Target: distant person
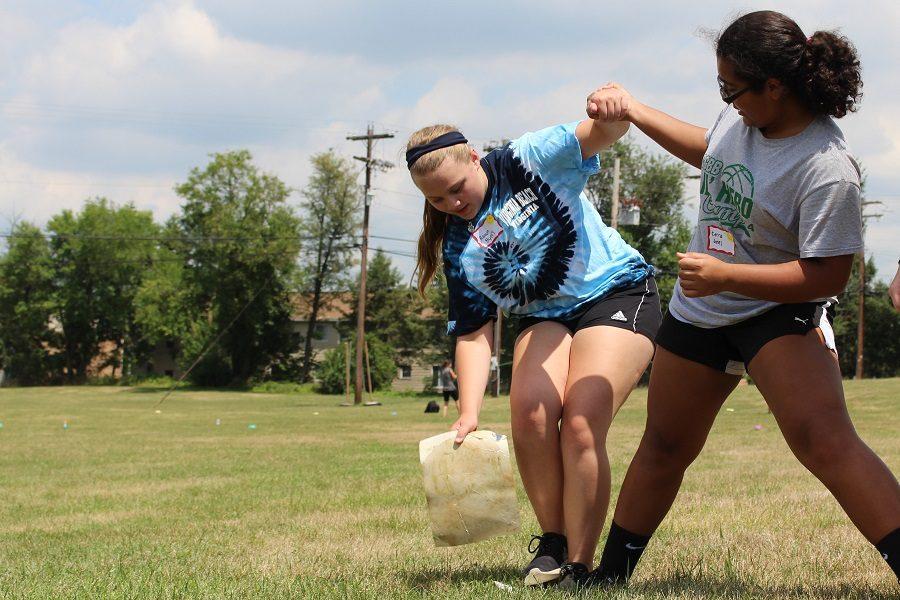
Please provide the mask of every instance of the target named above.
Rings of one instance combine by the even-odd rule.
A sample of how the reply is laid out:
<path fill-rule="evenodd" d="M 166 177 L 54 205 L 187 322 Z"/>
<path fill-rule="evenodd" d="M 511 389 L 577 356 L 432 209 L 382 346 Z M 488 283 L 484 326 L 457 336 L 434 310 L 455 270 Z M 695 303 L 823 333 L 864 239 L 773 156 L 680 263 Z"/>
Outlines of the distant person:
<path fill-rule="evenodd" d="M 444 360 L 440 374 L 440 384 L 443 394 L 443 410 L 442 414 L 445 418 L 448 413 L 448 406 L 451 397 L 459 415 L 458 396 L 458 392 L 456 384 L 457 376 L 451 365 L 451 360 Z"/>
<path fill-rule="evenodd" d="M 888 467 L 857 435 L 847 410 L 831 324 L 834 303 L 848 281 L 854 256 L 863 248 L 859 168 L 835 120 L 856 109 L 862 86 L 859 58 L 849 39 L 821 30 L 808 37 L 793 20 L 775 11 L 747 13 L 730 24 L 716 40 L 718 90 L 726 106 L 710 129 L 685 123 L 634 99 L 617 84 L 595 93 L 592 100 L 600 105 L 626 96 L 624 110 L 610 116 L 631 122 L 673 155 L 702 170 L 698 220 L 687 252 L 679 255 L 679 278 L 659 333 L 649 386 L 646 428 L 619 495 L 609 536 L 598 568 L 585 581 L 585 585 L 626 580 L 674 501 L 686 470 L 702 449 L 719 410 L 746 368 L 766 401 L 791 451 L 830 491 L 858 529 L 900 577 L 900 486 Z M 792 560 L 790 549 L 784 549 L 784 560 Z M 819 542 L 812 531 L 808 544 Z"/>
<path fill-rule="evenodd" d="M 460 444 L 476 427 L 490 373 L 493 325 L 498 306 L 522 318 L 514 350 L 510 398 L 512 435 L 519 471 L 541 530 L 528 549 L 535 555 L 523 572 L 525 585 L 537 585 L 556 580 L 570 581 L 590 565 L 606 515 L 610 491 L 610 468 L 605 446 L 608 430 L 615 414 L 648 366 L 661 313 L 652 267 L 612 229 L 605 225 L 583 191 L 588 178 L 599 170 L 598 152 L 616 142 L 628 129 L 626 123 L 604 123 L 590 118 L 529 133 L 481 157 L 456 127 L 436 124 L 413 133 L 407 145 L 407 162 L 413 181 L 425 196 L 423 226 L 418 247 L 418 288 L 423 293 L 431 284 L 438 265 L 443 265 L 449 296 L 448 334 L 457 336 L 455 363 L 458 375 L 460 417 L 453 426 Z"/>
<path fill-rule="evenodd" d="M 898 264 L 898 269 L 889 288 L 889 294 L 895 310 L 900 311 L 900 264 Z"/>

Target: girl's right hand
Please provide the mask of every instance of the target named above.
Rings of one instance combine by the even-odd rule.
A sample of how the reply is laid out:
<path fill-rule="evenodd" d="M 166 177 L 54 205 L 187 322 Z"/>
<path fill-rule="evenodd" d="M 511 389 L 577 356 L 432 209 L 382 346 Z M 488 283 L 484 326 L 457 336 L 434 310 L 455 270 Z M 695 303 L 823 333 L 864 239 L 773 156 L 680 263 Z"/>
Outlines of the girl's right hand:
<path fill-rule="evenodd" d="M 612 122 L 629 120 L 629 111 L 633 109 L 637 103 L 628 91 L 617 83 L 610 82 L 596 90 L 588 96 L 586 104 L 586 111 L 589 118 L 602 122 Z"/>
<path fill-rule="evenodd" d="M 457 435 L 454 444 L 461 444 L 467 435 L 478 429 L 478 416 L 473 416 L 463 415 L 451 426 L 451 430 L 457 430 Z"/>

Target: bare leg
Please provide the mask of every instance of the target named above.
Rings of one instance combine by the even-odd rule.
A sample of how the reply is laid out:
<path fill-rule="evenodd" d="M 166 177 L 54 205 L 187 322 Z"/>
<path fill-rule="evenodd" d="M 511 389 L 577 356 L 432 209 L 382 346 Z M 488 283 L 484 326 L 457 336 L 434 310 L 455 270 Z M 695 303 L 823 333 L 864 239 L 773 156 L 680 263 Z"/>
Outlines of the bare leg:
<path fill-rule="evenodd" d="M 623 528 L 633 533 L 649 536 L 654 532 L 669 510 L 678 492 L 685 472 L 702 448 L 721 405 L 737 384 L 740 378 L 680 357 L 658 346 L 652 367 L 648 398 L 648 412 L 646 428 L 637 451 L 629 467 L 617 501 L 614 521 Z"/>
<path fill-rule="evenodd" d="M 789 335 L 772 340 L 762 348 L 749 365 L 749 370 L 771 409 L 791 450 L 804 466 L 828 488 L 863 535 L 874 544 L 900 526 L 900 485 L 887 467 L 857 435 L 846 408 L 839 367 L 834 355 L 821 342 L 815 329 L 805 336 Z"/>
<path fill-rule="evenodd" d="M 610 486 L 610 470 L 606 447 L 607 433 L 613 418 L 645 370 L 653 354 L 653 344 L 647 337 L 624 329 L 605 326 L 594 326 L 577 332 L 570 347 L 569 372 L 563 406 L 562 421 L 560 429 L 564 472 L 563 502 L 570 561 L 584 564 L 590 568 L 609 504 Z"/>
<path fill-rule="evenodd" d="M 546 321 L 529 328 L 518 337 L 514 353 L 512 382 L 510 396 L 512 433 L 518 467 L 524 486 L 543 532 L 566 533 L 562 507 L 563 475 L 558 424 L 562 411 L 562 402 L 569 365 L 569 352 L 572 339 L 568 329 L 558 323 Z"/>

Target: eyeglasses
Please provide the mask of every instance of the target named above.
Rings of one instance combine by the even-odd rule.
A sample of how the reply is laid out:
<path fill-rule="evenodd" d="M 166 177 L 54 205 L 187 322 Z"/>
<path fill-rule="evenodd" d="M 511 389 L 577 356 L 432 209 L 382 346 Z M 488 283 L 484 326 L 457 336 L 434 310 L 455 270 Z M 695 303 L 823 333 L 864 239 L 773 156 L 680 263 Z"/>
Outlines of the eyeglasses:
<path fill-rule="evenodd" d="M 724 102 L 729 105 L 746 92 L 750 90 L 753 86 L 747 86 L 740 90 L 732 93 L 729 93 L 727 86 L 728 84 L 717 75 L 717 81 L 721 97 Z"/>

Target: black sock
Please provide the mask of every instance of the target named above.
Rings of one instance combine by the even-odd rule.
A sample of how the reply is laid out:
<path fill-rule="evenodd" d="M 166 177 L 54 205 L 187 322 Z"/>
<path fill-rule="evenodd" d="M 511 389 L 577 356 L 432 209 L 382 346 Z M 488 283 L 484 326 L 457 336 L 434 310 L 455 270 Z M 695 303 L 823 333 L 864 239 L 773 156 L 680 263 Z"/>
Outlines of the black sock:
<path fill-rule="evenodd" d="M 900 581 L 900 527 L 879 541 L 875 546 Z"/>
<path fill-rule="evenodd" d="M 632 533 L 612 522 L 609 534 L 603 552 L 600 564 L 596 571 L 596 576 L 608 582 L 623 582 L 629 579 L 651 537 Z"/>

